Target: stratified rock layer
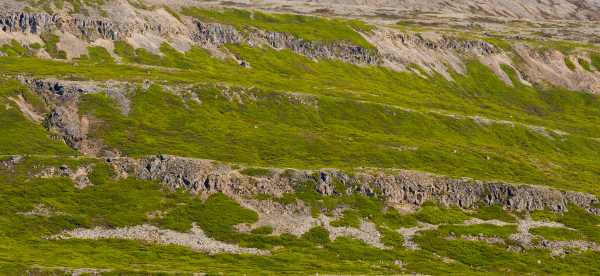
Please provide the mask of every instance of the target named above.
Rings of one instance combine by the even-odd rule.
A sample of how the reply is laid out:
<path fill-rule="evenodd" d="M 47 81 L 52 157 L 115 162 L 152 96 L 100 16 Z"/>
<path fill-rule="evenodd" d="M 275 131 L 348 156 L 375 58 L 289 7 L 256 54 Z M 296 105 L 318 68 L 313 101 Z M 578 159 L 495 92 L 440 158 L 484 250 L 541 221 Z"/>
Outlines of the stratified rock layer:
<path fill-rule="evenodd" d="M 310 185 L 322 194 L 335 195 L 358 193 L 370 196 L 380 197 L 390 204 L 407 204 L 420 205 L 427 201 L 436 201 L 447 206 L 457 206 L 463 208 L 475 208 L 482 204 L 499 204 L 508 209 L 520 211 L 528 211 L 548 209 L 559 212 L 566 211 L 571 204 L 584 208 L 593 213 L 600 214 L 600 210 L 594 206 L 599 202 L 596 196 L 578 192 L 562 191 L 545 187 L 528 185 L 516 185 L 499 182 L 486 182 L 463 178 L 457 179 L 419 172 L 402 170 L 391 173 L 358 173 L 351 175 L 335 170 L 308 171 L 292 170 L 273 170 L 269 176 L 248 176 L 225 165 L 216 164 L 212 161 L 161 155 L 142 159 L 122 158 L 108 159 L 120 176 L 133 176 L 143 179 L 161 181 L 172 189 L 183 188 L 194 193 L 213 192 L 222 192 L 231 196 L 242 196 L 260 194 L 271 194 L 277 196 L 293 191 L 301 185 Z"/>

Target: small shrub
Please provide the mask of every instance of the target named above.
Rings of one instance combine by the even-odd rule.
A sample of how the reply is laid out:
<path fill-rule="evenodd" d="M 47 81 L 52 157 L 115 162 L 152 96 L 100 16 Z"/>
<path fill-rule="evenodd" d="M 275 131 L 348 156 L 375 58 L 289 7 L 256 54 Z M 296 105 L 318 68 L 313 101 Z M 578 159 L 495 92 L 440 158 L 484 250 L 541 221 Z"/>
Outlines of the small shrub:
<path fill-rule="evenodd" d="M 303 238 L 309 241 L 320 244 L 326 244 L 330 242 L 329 233 L 326 229 L 320 226 L 312 228 L 307 232 L 302 235 Z"/>
<path fill-rule="evenodd" d="M 260 177 L 263 176 L 270 176 L 272 175 L 272 171 L 270 169 L 264 168 L 256 168 L 252 167 L 254 168 L 246 168 L 240 171 L 243 174 L 250 176 Z"/>
<path fill-rule="evenodd" d="M 574 71 L 576 69 L 575 65 L 567 55 L 564 59 L 565 65 L 572 71 Z"/>
<path fill-rule="evenodd" d="M 252 231 L 253 234 L 264 235 L 268 235 L 272 233 L 273 232 L 273 228 L 270 226 L 263 226 L 258 228 L 257 228 L 253 230 Z"/>
<path fill-rule="evenodd" d="M 580 58 L 579 57 L 578 62 L 583 69 L 587 71 L 592 71 L 590 64 L 587 60 Z"/>

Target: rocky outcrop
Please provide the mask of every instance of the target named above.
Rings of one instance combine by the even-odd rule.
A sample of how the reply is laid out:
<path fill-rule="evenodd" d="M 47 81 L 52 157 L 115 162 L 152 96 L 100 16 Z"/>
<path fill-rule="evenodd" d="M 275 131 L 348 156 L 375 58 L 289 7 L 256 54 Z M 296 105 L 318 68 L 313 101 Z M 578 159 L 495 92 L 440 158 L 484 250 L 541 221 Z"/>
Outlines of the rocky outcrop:
<path fill-rule="evenodd" d="M 301 185 L 312 185 L 316 191 L 329 195 L 360 193 L 368 196 L 379 197 L 392 204 L 405 204 L 420 205 L 428 201 L 436 201 L 447 206 L 457 206 L 463 208 L 476 208 L 481 204 L 499 204 L 508 209 L 520 211 L 527 211 L 547 209 L 558 212 L 566 211 L 571 204 L 584 208 L 593 213 L 600 215 L 600 210 L 596 207 L 599 202 L 596 196 L 579 192 L 563 191 L 540 186 L 524 185 L 516 185 L 498 182 L 486 182 L 463 178 L 458 179 L 419 172 L 401 170 L 394 173 L 370 172 L 363 172 L 352 175 L 334 170 L 322 170 L 318 172 L 294 170 L 273 170 L 269 176 L 258 177 L 245 175 L 231 167 L 206 160 L 192 159 L 163 155 L 143 159 L 117 158 L 108 160 L 122 177 L 129 175 L 143 179 L 159 180 L 172 189 L 183 188 L 195 193 L 221 192 L 233 196 L 243 196 L 261 194 L 268 194 L 279 196 L 287 192 L 291 192 Z"/>
<path fill-rule="evenodd" d="M 336 59 L 355 64 L 369 64 L 371 65 L 380 63 L 380 59 L 375 50 L 365 48 L 360 46 L 345 42 L 320 42 L 308 41 L 294 36 L 290 34 L 278 32 L 272 32 L 260 30 L 255 30 L 250 36 L 251 43 L 261 44 L 263 42 L 276 49 L 289 49 L 295 52 L 308 57 L 318 59 L 324 58 L 327 59 Z"/>
<path fill-rule="evenodd" d="M 477 53 L 483 55 L 489 55 L 498 53 L 500 50 L 490 43 L 480 40 L 460 39 L 453 37 L 442 35 L 434 39 L 425 38 L 423 35 L 403 32 L 386 32 L 386 36 L 390 39 L 408 46 L 416 47 L 420 47 L 433 50 L 454 50 L 460 52 L 468 52 Z"/>
<path fill-rule="evenodd" d="M 13 170 L 17 164 L 21 163 L 25 158 L 24 156 L 20 155 L 13 155 L 15 156 L 10 156 L 6 159 L 0 161 L 0 168 L 4 168 L 9 170 Z"/>
<path fill-rule="evenodd" d="M 191 36 L 192 40 L 201 44 L 202 45 L 209 45 L 220 46 L 226 44 L 236 44 L 241 43 L 245 40 L 243 36 L 238 30 L 231 26 L 215 23 L 205 23 L 198 21 L 193 21 L 197 29 L 191 32 Z"/>
<path fill-rule="evenodd" d="M 479 58 L 495 56 L 501 54 L 502 51 L 493 45 L 482 40 L 468 39 L 461 39 L 440 34 L 433 32 L 417 33 L 409 32 L 403 32 L 390 28 L 377 28 L 364 37 L 375 46 L 382 57 L 383 65 L 392 69 L 399 71 L 411 71 L 423 77 L 437 73 L 443 75 L 447 80 L 452 80 L 451 70 L 452 71 L 462 74 L 466 73 L 465 58 Z M 505 77 L 509 82 L 509 78 Z"/>
<path fill-rule="evenodd" d="M 246 44 L 252 46 L 256 46 L 267 45 L 277 50 L 288 49 L 308 57 L 318 59 L 335 59 L 356 64 L 380 64 L 380 59 L 375 50 L 341 41 L 337 42 L 320 42 L 304 40 L 293 35 L 285 33 L 268 31 L 255 28 L 251 29 L 245 34 L 241 32 L 232 26 L 216 23 L 205 23 L 197 20 L 193 22 L 197 29 L 191 32 L 191 36 L 192 40 L 204 46 L 217 47 L 227 44 Z"/>
<path fill-rule="evenodd" d="M 61 80 L 52 78 L 40 79 L 21 76 L 18 78 L 23 84 L 27 86 L 32 90 L 38 93 L 48 93 L 67 98 L 75 97 L 83 94 L 96 93 L 105 89 L 93 82 L 77 81 Z"/>
<path fill-rule="evenodd" d="M 13 12 L 9 11 L 0 13 L 0 29 L 6 32 L 18 32 L 38 34 L 46 32 L 59 31 L 68 32 L 80 38 L 91 40 L 95 40 L 99 38 L 113 40 L 121 40 L 135 33 L 145 33 L 150 32 L 162 35 L 171 35 L 180 34 L 181 30 L 177 27 L 172 27 L 166 24 L 152 24 L 147 22 L 134 24 L 116 23 L 110 20 L 103 18 L 97 18 L 81 15 L 52 14 L 44 13 Z"/>
<path fill-rule="evenodd" d="M 70 178 L 75 184 L 78 189 L 83 189 L 87 187 L 93 185 L 88 176 L 92 173 L 93 169 L 92 165 L 81 166 L 74 171 L 67 165 L 62 165 L 58 167 L 49 167 L 44 169 L 40 172 L 35 175 L 37 177 L 43 178 L 66 177 Z"/>

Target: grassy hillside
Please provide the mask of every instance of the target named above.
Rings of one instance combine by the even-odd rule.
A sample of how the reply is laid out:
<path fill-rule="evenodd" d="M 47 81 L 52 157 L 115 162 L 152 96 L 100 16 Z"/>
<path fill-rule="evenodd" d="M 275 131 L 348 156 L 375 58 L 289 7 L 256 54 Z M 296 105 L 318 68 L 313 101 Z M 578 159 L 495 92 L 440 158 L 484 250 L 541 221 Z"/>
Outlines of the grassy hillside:
<path fill-rule="evenodd" d="M 132 86 L 119 101 L 107 91 L 83 95 L 73 101 L 78 116 L 89 118 L 88 138 L 127 157 L 165 154 L 214 160 L 250 176 L 269 176 L 272 168 L 334 168 L 350 172 L 370 168 L 419 170 L 447 176 L 532 184 L 600 195 L 600 96 L 556 87 L 521 84 L 511 66 L 501 66 L 514 83 L 509 86 L 478 60 L 466 59 L 466 74 L 450 72 L 453 82 L 439 75 L 424 77 L 408 72 L 398 72 L 379 66 L 359 66 L 333 60 L 313 60 L 288 50 L 230 45 L 218 49 L 250 64 L 247 69 L 231 58 L 218 59 L 196 45 L 183 54 L 164 42 L 158 54 L 117 40 L 112 51 L 99 46 L 89 46 L 87 55 L 69 61 L 58 47 L 59 35 L 43 33 L 44 44 L 22 45 L 14 40 L 1 47 L 0 78 L 0 274 L 62 273 L 71 268 L 109 269 L 112 274 L 178 273 L 241 274 L 401 274 L 405 273 L 485 275 L 528 274 L 600 274 L 599 252 L 568 249 L 559 256 L 547 245 L 558 240 L 600 244 L 600 217 L 571 205 L 565 213 L 508 211 L 496 205 L 464 210 L 429 201 L 412 212 L 408 206 L 386 203 L 376 196 L 348 195 L 325 196 L 317 192 L 318 176 L 308 176 L 291 191 L 279 196 L 260 194 L 245 197 L 220 193 L 194 195 L 184 190 L 170 190 L 158 182 L 117 175 L 103 157 L 82 156 L 47 129 L 48 114 L 65 100 L 40 97 L 15 79 L 20 75 L 107 84 L 109 79 L 126 82 Z M 230 9 L 214 10 L 187 8 L 181 14 L 205 21 L 232 25 L 244 33 L 253 28 L 286 33 L 314 42 L 348 42 L 375 50 L 357 31 L 368 32 L 372 27 L 358 21 Z M 112 239 L 56 239 L 52 236 L 74 229 L 110 229 L 148 225 L 187 234 L 197 225 L 210 239 L 238 246 L 268 250 L 268 256 L 222 253 L 210 255 L 183 245 L 159 245 L 155 241 Z M 241 231 L 270 215 L 247 202 L 284 205 L 288 216 L 322 220 L 304 234 L 277 233 L 275 223 Z M 76 9 L 103 5 L 104 1 L 52 1 L 37 1 L 35 7 L 48 9 L 69 2 Z M 91 186 L 79 190 L 64 168 L 72 172 L 89 165 Z M 346 233 L 364 228 L 373 226 L 379 247 Z M 600 70 L 600 56 L 590 53 L 590 60 L 569 60 L 569 68 L 579 63 L 589 71 Z M 25 155 L 20 164 L 8 162 L 11 155 Z M 336 239 L 327 229 L 346 227 Z M 532 236 L 527 247 L 516 240 L 520 236 Z M 494 38 L 495 43 L 509 49 L 512 42 Z M 35 58 L 43 50 L 55 59 Z M 569 44 L 541 45 L 565 50 Z M 131 110 L 122 110 L 121 102 L 127 101 Z M 38 114 L 37 120 L 28 119 L 27 112 Z M 183 180 L 181 171 L 171 177 Z M 296 210 L 297 206 L 306 206 L 305 213 Z"/>
<path fill-rule="evenodd" d="M 384 250 L 373 248 L 355 239 L 339 238 L 334 241 L 322 238 L 316 229 L 303 237 L 289 235 L 273 236 L 257 233 L 241 234 L 231 230 L 233 224 L 257 220 L 254 212 L 243 208 L 222 194 L 213 195 L 203 202 L 187 193 L 164 191 L 159 183 L 131 179 L 115 180 L 102 162 L 91 159 L 28 158 L 13 170 L 0 169 L 0 249 L 0 272 L 10 274 L 18 273 L 31 266 L 46 269 L 62 267 L 89 267 L 111 269 L 115 272 L 152 271 L 205 272 L 289 274 L 324 273 L 395 273 L 415 271 L 423 273 L 490 273 L 494 274 L 517 273 L 587 273 L 600 270 L 593 259 L 600 257 L 597 253 L 572 254 L 556 259 L 543 250 L 533 250 L 522 253 L 509 252 L 500 245 L 488 245 L 481 242 L 444 239 L 449 235 L 477 235 L 505 237 L 516 231 L 512 226 L 500 227 L 491 225 L 455 226 L 448 225 L 416 237 L 423 250 L 413 251 L 401 247 L 402 237 L 394 232 L 396 228 L 414 226 L 417 220 L 435 224 L 458 223 L 472 217 L 486 218 L 491 215 L 514 223 L 513 216 L 494 207 L 481 209 L 473 214 L 456 209 L 446 209 L 430 204 L 414 215 L 401 215 L 390 210 L 384 211 L 382 202 L 364 197 L 324 197 L 311 190 L 300 190 L 291 196 L 304 200 L 324 213 L 338 206 L 349 206 L 361 218 L 370 217 L 384 233 L 384 242 L 391 247 Z M 133 241 L 115 240 L 54 240 L 44 238 L 68 229 L 99 226 L 122 227 L 147 223 L 181 231 L 188 229 L 195 220 L 209 235 L 217 239 L 249 246 L 275 250 L 272 256 L 239 256 L 224 254 L 210 256 L 178 246 L 161 246 Z M 50 166 L 67 165 L 73 167 L 95 163 L 95 169 L 91 177 L 94 186 L 78 191 L 70 179 L 61 177 L 41 179 L 30 175 Z M 40 204 L 54 213 L 50 217 L 23 215 Z M 582 212 L 575 210 L 555 219 L 561 221 L 582 221 Z M 158 210 L 168 211 L 168 215 L 162 219 L 150 218 L 147 213 Z M 587 216 L 590 222 L 568 225 L 577 229 L 585 229 L 597 218 Z M 451 260 L 442 262 L 440 255 Z M 397 260 L 402 260 L 402 267 L 397 265 Z"/>
<path fill-rule="evenodd" d="M 40 112 L 47 111 L 41 98 L 36 95 L 16 81 L 0 80 L 0 123 L 2 135 L 0 135 L 0 155 L 23 154 L 58 155 L 74 155 L 78 154 L 72 149 L 70 149 L 61 139 L 52 139 L 50 134 L 40 125 L 34 123 L 23 114 L 14 100 L 20 96 Z"/>

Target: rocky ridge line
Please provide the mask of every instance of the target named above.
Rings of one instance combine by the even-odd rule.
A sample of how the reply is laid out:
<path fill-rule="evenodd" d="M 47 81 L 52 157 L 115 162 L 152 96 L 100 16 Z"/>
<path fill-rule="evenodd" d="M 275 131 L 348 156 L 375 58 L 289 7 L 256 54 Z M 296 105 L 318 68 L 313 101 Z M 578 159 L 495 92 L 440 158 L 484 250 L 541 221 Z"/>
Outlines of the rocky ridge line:
<path fill-rule="evenodd" d="M 205 46 L 218 47 L 227 44 L 245 44 L 253 47 L 267 45 L 277 50 L 289 49 L 299 54 L 316 59 L 336 59 L 355 64 L 364 64 L 375 65 L 381 62 L 380 58 L 376 51 L 346 42 L 315 42 L 302 39 L 290 34 L 279 32 L 275 32 L 252 28 L 246 35 L 232 26 L 218 23 L 207 23 L 196 20 L 194 20 L 197 29 L 191 32 L 191 39 Z"/>
<path fill-rule="evenodd" d="M 36 34 L 40 34 L 46 32 L 60 31 L 72 33 L 73 35 L 90 40 L 94 40 L 100 38 L 114 40 L 120 40 L 130 36 L 135 33 L 140 33 L 151 32 L 163 35 L 180 33 L 179 29 L 162 24 L 118 24 L 104 18 L 97 18 L 80 15 L 51 14 L 45 13 L 31 13 L 19 11 L 5 11 L 0 14 L 0 29 L 5 32 L 19 32 Z"/>
<path fill-rule="evenodd" d="M 116 23 L 104 18 L 91 18 L 80 15 L 72 15 L 18 12 L 2 12 L 0 16 L 0 29 L 5 32 L 18 32 L 36 34 L 57 31 L 68 32 L 83 40 L 93 41 L 97 39 L 106 39 L 114 41 L 123 40 L 137 34 L 152 33 L 164 38 L 175 37 L 182 35 L 206 48 L 215 48 L 225 44 L 246 44 L 252 46 L 268 45 L 276 49 L 288 49 L 311 58 L 322 58 L 337 59 L 347 62 L 358 64 L 379 64 L 379 58 L 375 50 L 370 50 L 360 46 L 345 42 L 336 42 L 328 43 L 307 41 L 289 34 L 267 31 L 254 28 L 250 34 L 246 37 L 232 26 L 215 23 L 206 23 L 196 20 L 192 20 L 193 24 L 185 26 L 171 26 L 167 24 L 154 24 L 146 23 L 134 24 Z"/>
<path fill-rule="evenodd" d="M 436 201 L 446 206 L 457 206 L 463 208 L 476 208 L 481 204 L 499 204 L 508 209 L 517 211 L 550 210 L 558 212 L 566 211 L 571 204 L 583 208 L 596 215 L 600 215 L 597 196 L 579 192 L 563 191 L 541 186 L 525 185 L 515 185 L 507 183 L 475 180 L 464 178 L 459 179 L 413 171 L 401 170 L 390 173 L 376 172 L 372 173 L 360 172 L 352 175 L 331 169 L 324 169 L 319 171 L 283 170 L 272 169 L 270 176 L 248 176 L 226 165 L 218 164 L 213 161 L 160 155 L 141 159 L 125 158 L 113 158 L 108 160 L 120 177 L 131 176 L 147 180 L 158 180 L 173 189 L 183 188 L 193 193 L 209 193 L 222 192 L 233 197 L 267 194 L 278 196 L 291 192 L 301 185 L 312 185 L 317 192 L 325 195 L 362 194 L 381 198 L 390 204 L 405 204 L 419 206 L 428 201 Z"/>

